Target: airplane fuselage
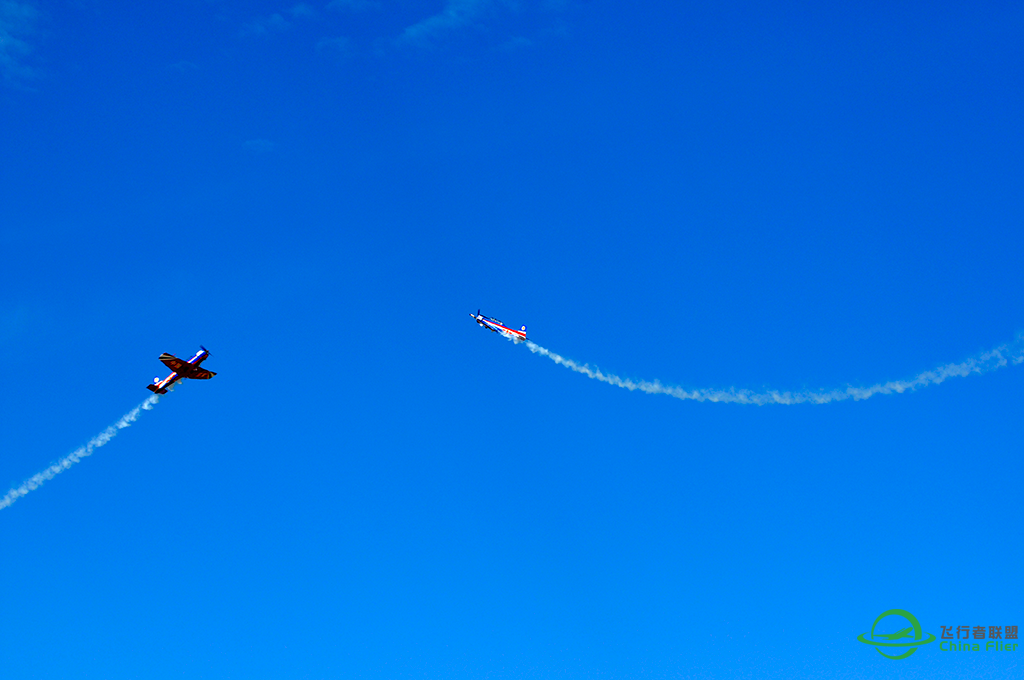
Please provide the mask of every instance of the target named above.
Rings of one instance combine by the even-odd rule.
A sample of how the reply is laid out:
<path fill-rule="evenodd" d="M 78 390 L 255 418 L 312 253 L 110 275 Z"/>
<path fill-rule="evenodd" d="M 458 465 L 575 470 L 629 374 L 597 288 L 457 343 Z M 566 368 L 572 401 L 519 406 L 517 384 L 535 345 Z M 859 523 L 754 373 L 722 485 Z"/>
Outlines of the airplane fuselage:
<path fill-rule="evenodd" d="M 527 340 L 526 333 L 526 328 L 524 325 L 520 331 L 504 326 L 502 322 L 485 316 L 479 313 L 471 315 L 478 324 L 487 329 L 500 334 L 516 342 L 522 342 Z"/>

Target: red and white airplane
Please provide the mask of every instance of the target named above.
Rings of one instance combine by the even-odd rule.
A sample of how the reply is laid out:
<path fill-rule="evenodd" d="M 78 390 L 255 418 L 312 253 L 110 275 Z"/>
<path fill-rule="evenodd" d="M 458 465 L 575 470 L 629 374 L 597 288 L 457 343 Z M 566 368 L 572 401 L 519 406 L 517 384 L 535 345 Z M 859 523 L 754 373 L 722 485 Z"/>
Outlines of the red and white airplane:
<path fill-rule="evenodd" d="M 471 313 L 471 317 L 473 317 L 479 325 L 492 331 L 500 334 L 516 342 L 522 342 L 527 340 L 526 333 L 526 325 L 522 326 L 520 330 L 511 329 L 503 325 L 501 321 L 481 315 L 480 310 L 475 314 Z"/>
<path fill-rule="evenodd" d="M 201 363 L 211 355 L 205 347 L 200 346 L 201 350 L 187 362 L 167 353 L 162 353 L 158 359 L 174 371 L 166 378 L 161 381 L 157 375 L 153 384 L 147 385 L 148 389 L 157 394 L 166 394 L 169 387 L 182 378 L 199 379 L 211 379 L 216 373 L 199 367 Z"/>

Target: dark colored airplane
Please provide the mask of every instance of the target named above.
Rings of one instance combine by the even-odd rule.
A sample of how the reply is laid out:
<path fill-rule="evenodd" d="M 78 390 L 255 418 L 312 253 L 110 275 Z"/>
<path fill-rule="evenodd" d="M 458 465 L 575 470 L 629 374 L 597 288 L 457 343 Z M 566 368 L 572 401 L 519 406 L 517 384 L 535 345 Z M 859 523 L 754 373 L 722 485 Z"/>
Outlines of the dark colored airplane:
<path fill-rule="evenodd" d="M 201 363 L 211 355 L 205 347 L 200 346 L 202 350 L 186 362 L 168 353 L 162 353 L 158 359 L 173 371 L 167 378 L 160 380 L 158 376 L 154 379 L 154 384 L 146 385 L 148 389 L 157 394 L 166 394 L 169 387 L 182 378 L 199 379 L 211 379 L 216 373 L 200 367 Z"/>

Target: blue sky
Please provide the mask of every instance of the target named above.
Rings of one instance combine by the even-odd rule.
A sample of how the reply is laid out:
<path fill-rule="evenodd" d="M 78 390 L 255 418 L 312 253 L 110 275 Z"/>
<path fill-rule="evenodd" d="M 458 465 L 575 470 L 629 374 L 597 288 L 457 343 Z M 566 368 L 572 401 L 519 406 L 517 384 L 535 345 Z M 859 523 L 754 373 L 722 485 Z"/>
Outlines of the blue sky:
<path fill-rule="evenodd" d="M 936 636 L 941 626 L 1022 624 L 1020 518 L 1022 366 L 1010 366 L 914 391 L 823 405 L 755 406 L 686 401 L 620 389 L 577 374 L 479 328 L 465 315 L 478 309 L 518 326 L 548 350 L 619 376 L 694 389 L 829 390 L 905 379 L 1015 341 L 1024 328 L 1023 9 L 1010 4 L 900 3 L 650 3 L 466 0 L 283 3 L 189 2 L 166 6 L 0 0 L 0 349 L 7 358 L 1 390 L 0 479 L 10 489 L 84 444 L 145 399 L 162 351 L 190 357 L 204 343 L 215 380 L 183 384 L 96 453 L 0 512 L 0 669 L 10 678 L 903 678 L 1008 677 L 1020 669 L 1019 655 L 941 653 L 934 644 L 897 663 L 855 640 L 885 609 L 909 609 Z"/>

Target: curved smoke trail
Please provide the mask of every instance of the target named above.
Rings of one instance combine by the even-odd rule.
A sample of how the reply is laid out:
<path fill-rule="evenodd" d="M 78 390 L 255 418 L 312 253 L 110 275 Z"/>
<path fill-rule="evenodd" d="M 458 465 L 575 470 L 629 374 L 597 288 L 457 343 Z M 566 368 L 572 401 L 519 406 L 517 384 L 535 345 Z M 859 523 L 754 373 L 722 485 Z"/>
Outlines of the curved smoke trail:
<path fill-rule="evenodd" d="M 632 391 L 637 390 L 651 394 L 663 394 L 683 400 L 763 405 L 768 404 L 796 404 L 803 403 L 822 404 L 850 399 L 862 400 L 878 394 L 901 393 L 944 382 L 948 378 L 969 376 L 1024 362 L 1024 333 L 1011 342 L 1000 346 L 960 363 L 947 364 L 922 373 L 908 380 L 891 381 L 867 387 L 849 387 L 831 390 L 784 392 L 775 391 L 757 392 L 749 390 L 697 388 L 693 389 L 664 385 L 657 381 L 636 381 L 613 375 L 563 357 L 528 340 L 525 344 L 533 353 L 548 357 L 556 363 L 596 380 Z"/>
<path fill-rule="evenodd" d="M 122 418 L 95 437 L 86 444 L 52 465 L 45 470 L 33 476 L 17 487 L 10 489 L 6 495 L 0 500 L 0 509 L 8 507 L 21 497 L 26 495 L 84 458 L 92 454 L 94 450 L 106 444 L 121 430 L 128 427 L 137 420 L 142 411 L 151 409 L 159 400 L 158 395 L 154 394 L 126 414 Z"/>

